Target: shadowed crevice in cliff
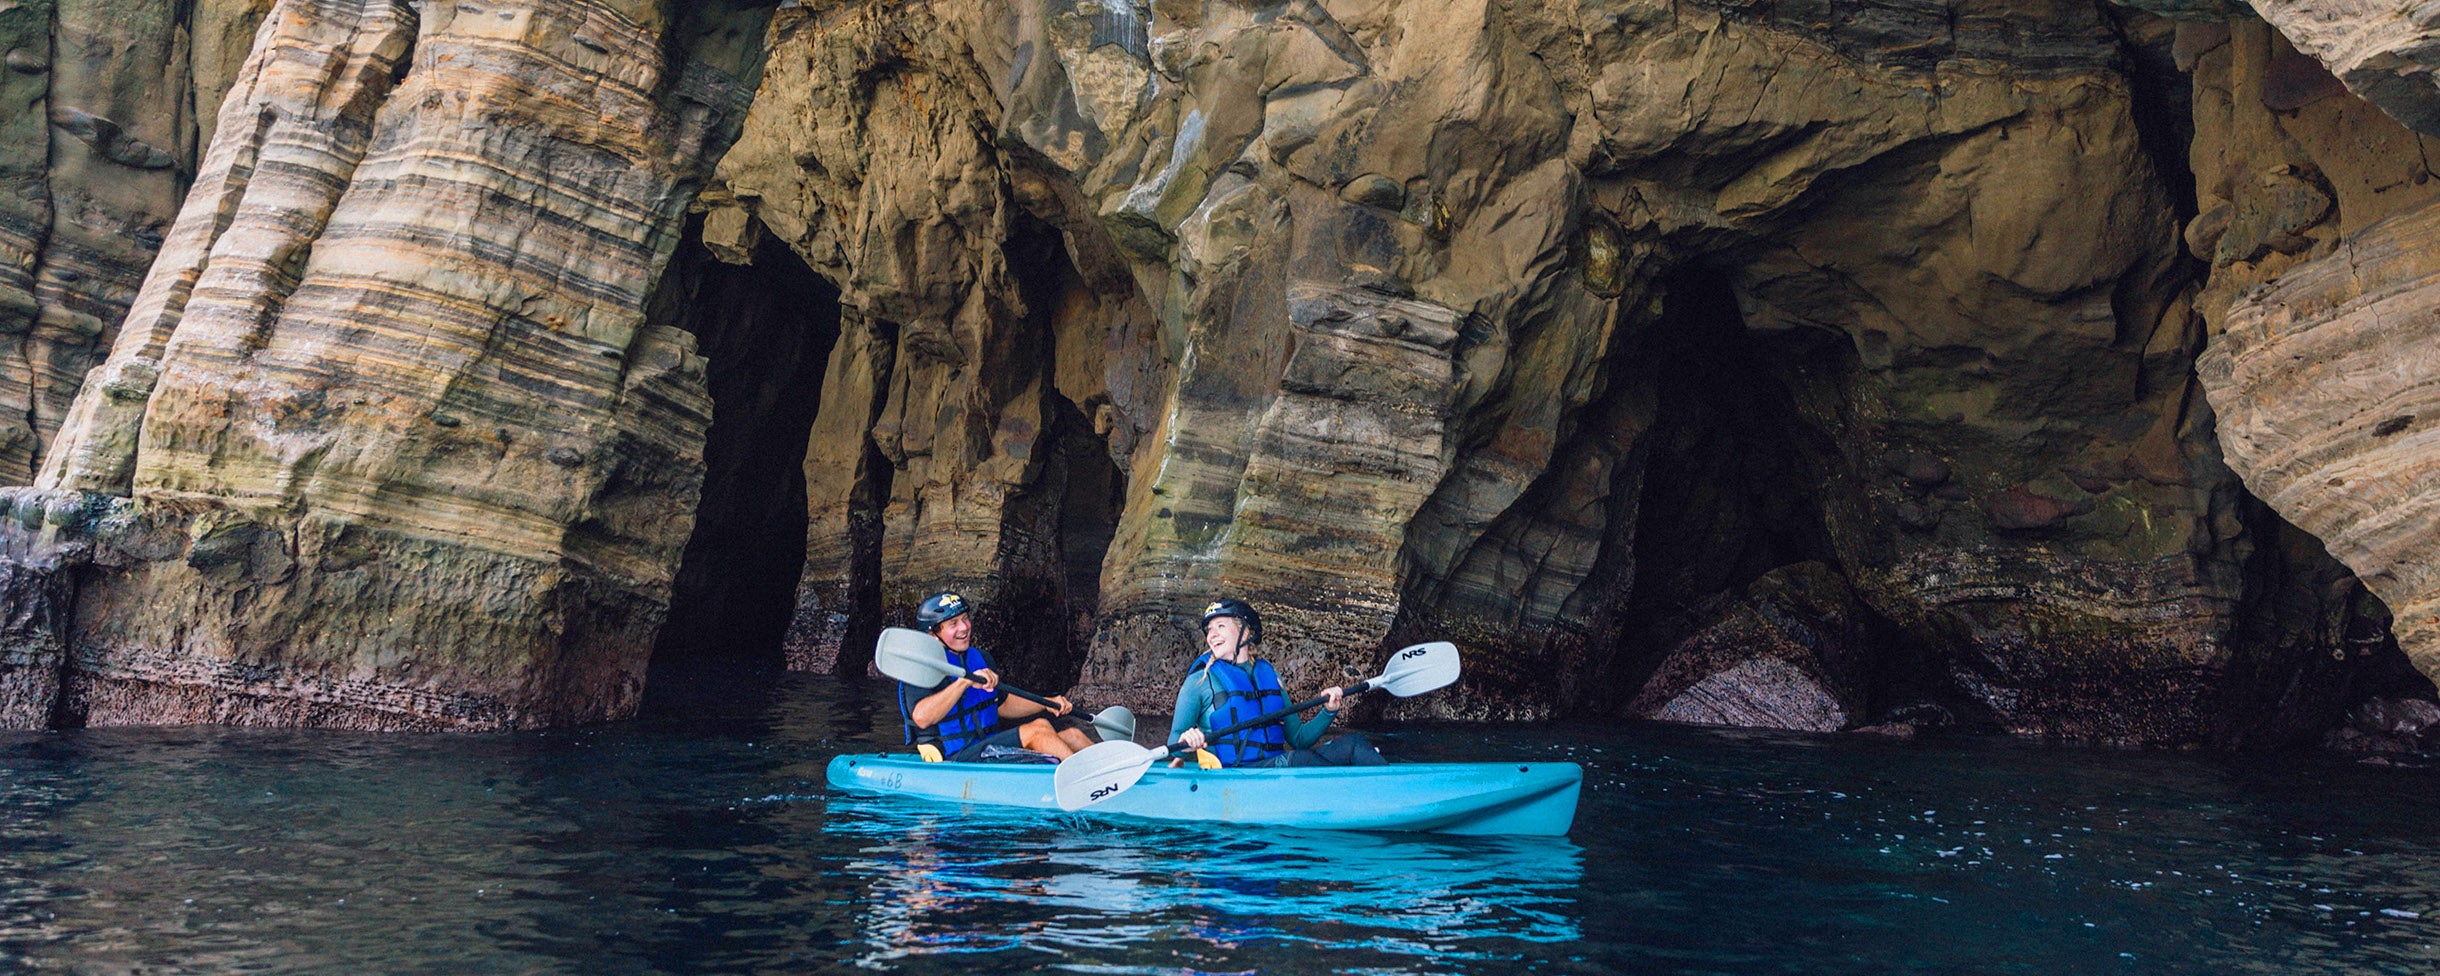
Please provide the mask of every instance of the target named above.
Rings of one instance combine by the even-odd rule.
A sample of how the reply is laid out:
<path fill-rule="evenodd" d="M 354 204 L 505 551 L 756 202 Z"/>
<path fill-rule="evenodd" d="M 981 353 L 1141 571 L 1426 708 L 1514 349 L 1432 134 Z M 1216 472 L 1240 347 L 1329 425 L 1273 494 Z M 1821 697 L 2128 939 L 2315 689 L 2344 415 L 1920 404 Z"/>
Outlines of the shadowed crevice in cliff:
<path fill-rule="evenodd" d="M 1060 463 L 1063 467 L 1060 512 L 1060 561 L 1068 654 L 1059 671 L 1051 673 L 1060 688 L 1075 682 L 1099 612 L 1101 567 L 1114 538 L 1125 501 L 1126 480 L 1123 472 L 1112 462 L 1107 438 L 1095 432 L 1081 410 L 1062 397 L 1053 405 L 1058 410 Z"/>
<path fill-rule="evenodd" d="M 1652 411 L 1651 372 L 1609 336 L 1622 314 L 1615 305 L 1591 302 L 1544 318 L 1517 346 L 1536 351 L 1525 356 L 1581 370 L 1583 402 L 1570 405 L 1569 380 L 1527 365 L 1507 378 L 1465 424 L 1452 423 L 1461 462 L 1406 527 L 1400 614 L 1385 643 L 1391 646 L 1444 639 L 1468 652 L 1462 694 L 1403 702 L 1373 701 L 1387 713 L 1514 720 L 1613 708 L 1635 689 L 1614 690 L 1606 683 L 1633 568 L 1633 540 Z M 1472 316 L 1458 322 L 1459 348 L 1491 337 L 1491 322 Z M 1599 364 L 1567 362 L 1580 354 L 1601 356 Z M 1628 304 L 1638 318 L 1645 303 L 1641 296 Z"/>
<path fill-rule="evenodd" d="M 1654 387 L 1656 418 L 1642 445 L 1643 471 L 1632 544 L 1634 573 L 1603 699 L 1584 703 L 1591 711 L 1609 711 L 1624 702 L 1631 715 L 1684 721 L 1831 730 L 1859 725 L 1886 708 L 1892 692 L 1912 697 L 1914 689 L 1889 689 L 1896 628 L 1866 606 L 1851 588 L 1828 522 L 1856 501 L 1845 496 L 1839 408 L 1857 367 L 1854 350 L 1844 335 L 1809 330 L 1761 331 L 1746 326 L 1726 272 L 1696 265 L 1667 282 L 1662 317 L 1651 329 L 1637 357 Z"/>
<path fill-rule="evenodd" d="M 841 635 L 828 672 L 855 675 L 870 672 L 878 637 L 885 624 L 882 578 L 883 509 L 891 495 L 895 469 L 868 437 L 862 441 L 859 475 L 849 496 L 846 518 L 847 577 L 839 623 Z M 791 628 L 803 621 L 792 621 Z"/>
<path fill-rule="evenodd" d="M 2197 188 L 2188 153 L 2196 134 L 2193 79 L 2178 63 L 2176 48 L 2177 24 L 2173 21 L 2120 6 L 2104 8 L 2119 32 L 2127 61 L 2121 70 L 2130 87 L 2129 110 L 2136 127 L 2139 144 L 2169 193 L 2173 215 L 2182 229 L 2197 214 Z"/>
<path fill-rule="evenodd" d="M 697 220 L 664 282 L 654 310 L 694 334 L 705 358 L 714 414 L 704 449 L 707 468 L 694 528 L 675 578 L 669 614 L 655 647 L 649 689 L 706 675 L 685 672 L 776 672 L 782 665 L 780 647 L 805 557 L 806 492 L 803 465 L 828 358 L 840 332 L 839 292 L 782 243 L 762 234 L 746 265 L 716 261 L 703 246 Z"/>
<path fill-rule="evenodd" d="M 2238 620 L 2215 740 L 2222 747 L 2262 749 L 2312 745 L 2345 723 L 2350 712 L 2372 699 L 2435 700 L 2434 686 L 2399 649 L 2389 609 L 2309 534 L 2286 522 L 2259 500 L 2246 496 L 2238 502 L 2255 547 L 2245 566 L 2245 598 Z"/>
<path fill-rule="evenodd" d="M 1046 406 L 1052 421 L 1042 440 L 1045 457 L 1036 481 L 1006 503 L 1007 524 L 1002 545 L 1006 572 L 997 598 L 985 606 L 977 626 L 1007 678 L 1025 688 L 1066 688 L 1076 683 L 1098 613 L 1101 565 L 1114 535 L 1124 499 L 1125 477 L 1110 460 L 1106 441 L 1092 430 L 1081 409 L 1060 395 L 1050 394 Z"/>
<path fill-rule="evenodd" d="M 1020 342 L 1039 358 L 1044 428 L 1035 442 L 1039 457 L 1029 482 L 1006 502 L 999 560 L 1006 574 L 995 606 L 985 607 L 980 623 L 1009 679 L 1026 687 L 1067 688 L 1077 681 L 1099 611 L 1101 567 L 1115 534 L 1125 499 L 1125 477 L 1111 457 L 1106 392 L 1099 391 L 1098 369 L 1080 370 L 1101 363 L 1100 328 L 1078 329 L 1091 322 L 1097 302 L 1072 260 L 1060 230 L 1026 212 L 1013 212 L 1005 253 L 1027 312 L 1017 327 Z"/>
<path fill-rule="evenodd" d="M 1835 461 L 1835 447 L 1801 415 L 1787 377 L 1800 358 L 1829 356 L 1840 337 L 1824 335 L 1763 335 L 1746 328 L 1725 277 L 1706 268 L 1682 273 L 1668 285 L 1661 322 L 1653 327 L 1642 358 L 1653 371 L 1658 414 L 1649 441 L 1635 548 L 1637 570 L 1629 602 L 1632 633 L 1620 650 L 1630 658 L 1655 656 L 1709 619 L 1705 605 L 1738 591 L 1773 568 L 1812 560 L 1836 564 L 1818 496 L 1821 470 Z"/>

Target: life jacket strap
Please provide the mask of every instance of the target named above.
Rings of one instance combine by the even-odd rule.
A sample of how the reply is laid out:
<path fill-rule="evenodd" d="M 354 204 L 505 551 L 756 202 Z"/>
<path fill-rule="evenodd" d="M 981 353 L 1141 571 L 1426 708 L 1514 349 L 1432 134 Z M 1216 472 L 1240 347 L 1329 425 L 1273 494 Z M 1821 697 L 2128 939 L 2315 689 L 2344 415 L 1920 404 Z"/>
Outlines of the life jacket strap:
<path fill-rule="evenodd" d="M 990 734 L 998 723 L 997 708 L 1000 696 L 974 688 L 969 688 L 939 721 L 929 728 L 918 728 L 913 724 L 911 706 L 902 687 L 899 699 L 908 740 L 912 743 L 931 746 L 944 754 L 964 747 Z M 990 662 L 979 650 L 970 648 L 950 661 L 971 672 L 989 666 Z"/>
<path fill-rule="evenodd" d="M 1288 703 L 1269 662 L 1256 661 L 1251 668 L 1206 657 L 1199 660 L 1208 686 L 1217 699 L 1209 719 L 1215 727 L 1234 724 L 1282 708 Z M 1260 761 L 1286 750 L 1286 730 L 1276 722 L 1256 728 L 1243 730 L 1211 740 L 1210 750 L 1224 766 L 1238 766 Z"/>

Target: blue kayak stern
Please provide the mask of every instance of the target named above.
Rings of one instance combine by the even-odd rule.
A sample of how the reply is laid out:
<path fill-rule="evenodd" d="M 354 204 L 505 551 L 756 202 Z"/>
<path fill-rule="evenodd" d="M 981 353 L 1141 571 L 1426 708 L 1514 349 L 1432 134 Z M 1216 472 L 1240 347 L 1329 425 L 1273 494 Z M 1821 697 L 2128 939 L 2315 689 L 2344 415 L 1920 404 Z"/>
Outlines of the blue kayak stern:
<path fill-rule="evenodd" d="M 1082 812 L 1109 816 L 1322 829 L 1413 831 L 1474 835 L 1564 835 L 1571 827 L 1581 788 L 1582 768 L 1574 763 L 1413 763 L 1366 767 L 1311 767 L 1213 770 L 1154 767 L 1134 787 Z M 909 755 L 851 754 L 834 757 L 826 772 L 831 786 L 864 793 L 1056 811 L 1051 764 L 928 763 Z"/>

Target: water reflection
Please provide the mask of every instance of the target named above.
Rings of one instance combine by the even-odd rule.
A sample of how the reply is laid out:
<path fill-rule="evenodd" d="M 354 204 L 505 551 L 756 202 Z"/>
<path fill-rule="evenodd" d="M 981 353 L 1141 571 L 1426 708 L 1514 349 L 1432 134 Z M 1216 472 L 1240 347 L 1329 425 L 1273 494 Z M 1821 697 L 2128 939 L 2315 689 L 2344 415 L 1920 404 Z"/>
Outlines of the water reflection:
<path fill-rule="evenodd" d="M 855 843 L 843 870 L 868 882 L 859 964 L 877 966 L 916 956 L 1026 948 L 1099 957 L 1128 949 L 1188 943 L 1216 952 L 1261 947 L 1361 947 L 1385 955 L 1444 959 L 1482 954 L 1495 945 L 1573 942 L 1584 935 L 1576 892 L 1583 875 L 1583 850 L 1564 838 L 1436 837 L 1280 830 L 1211 832 L 1175 825 L 1122 823 L 839 795 L 826 802 L 823 832 Z"/>
<path fill-rule="evenodd" d="M 1384 737 L 1400 758 L 1585 762 L 1584 809 L 1568 840 L 1225 831 L 843 796 L 821 781 L 830 754 L 895 747 L 898 721 L 884 684 L 795 679 L 762 699 L 697 701 L 636 723 L 561 733 L 430 737 L 208 729 L 100 730 L 0 738 L 0 972 L 119 972 L 660 974 L 838 972 L 852 966 L 912 973 L 1006 972 L 1725 973 L 2235 973 L 2440 972 L 2440 773 L 2367 768 L 2322 757 L 2218 757 L 1931 741 L 1900 744 L 1667 729 L 1412 727 Z"/>
<path fill-rule="evenodd" d="M 55 905 L 80 893 L 63 883 L 84 859 L 50 829 L 50 824 L 71 812 L 83 799 L 83 788 L 77 777 L 65 770 L 30 766 L 0 776 L 0 971 L 66 936 L 56 923 Z M 21 752 L 31 755 L 54 750 L 45 737 L 26 735 L 0 739 L 0 744 L 22 744 Z"/>

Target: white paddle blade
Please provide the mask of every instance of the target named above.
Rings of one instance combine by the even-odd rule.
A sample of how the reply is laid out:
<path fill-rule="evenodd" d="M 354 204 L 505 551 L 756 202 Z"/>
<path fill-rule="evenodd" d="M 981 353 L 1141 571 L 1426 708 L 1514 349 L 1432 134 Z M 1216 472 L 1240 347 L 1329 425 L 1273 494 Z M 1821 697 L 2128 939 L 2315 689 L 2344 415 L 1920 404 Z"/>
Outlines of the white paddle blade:
<path fill-rule="evenodd" d="M 884 628 L 876 645 L 875 665 L 884 675 L 909 684 L 926 687 L 963 675 L 963 669 L 946 661 L 945 647 L 939 639 L 926 633 L 908 628 Z"/>
<path fill-rule="evenodd" d="M 1454 683 L 1460 675 L 1459 651 L 1454 644 L 1447 642 L 1433 642 L 1409 646 L 1393 654 L 1380 677 L 1372 679 L 1371 686 L 1399 697 L 1410 697 L 1442 688 Z"/>
<path fill-rule="evenodd" d="M 1113 706 L 1103 710 L 1092 717 L 1091 722 L 1102 741 L 1132 741 L 1136 731 L 1136 721 L 1131 711 L 1123 706 Z"/>
<path fill-rule="evenodd" d="M 1128 741 L 1107 741 L 1089 747 L 1060 762 L 1054 771 L 1054 797 L 1062 810 L 1074 811 L 1114 796 L 1135 784 L 1155 761 L 1167 754 L 1165 750 L 1145 748 Z"/>

